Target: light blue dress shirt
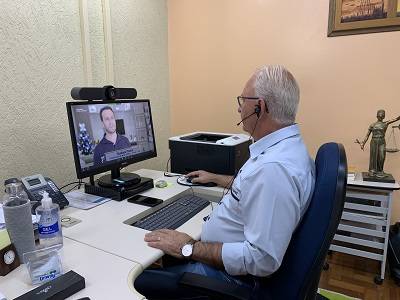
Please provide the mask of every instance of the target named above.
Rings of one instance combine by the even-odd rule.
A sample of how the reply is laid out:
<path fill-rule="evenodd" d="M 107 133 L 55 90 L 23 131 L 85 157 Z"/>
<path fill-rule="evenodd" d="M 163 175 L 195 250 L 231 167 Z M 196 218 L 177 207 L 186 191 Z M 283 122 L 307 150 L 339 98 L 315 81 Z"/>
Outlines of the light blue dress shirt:
<path fill-rule="evenodd" d="M 293 232 L 307 208 L 312 195 L 315 181 L 315 166 L 300 135 L 299 127 L 295 124 L 276 131 L 262 138 L 250 146 L 250 158 L 243 166 L 234 180 L 231 189 L 224 197 L 205 222 L 202 229 L 201 241 L 222 242 L 222 258 L 225 269 L 229 275 L 240 275 L 251 274 L 257 276 L 268 276 L 279 268 Z"/>

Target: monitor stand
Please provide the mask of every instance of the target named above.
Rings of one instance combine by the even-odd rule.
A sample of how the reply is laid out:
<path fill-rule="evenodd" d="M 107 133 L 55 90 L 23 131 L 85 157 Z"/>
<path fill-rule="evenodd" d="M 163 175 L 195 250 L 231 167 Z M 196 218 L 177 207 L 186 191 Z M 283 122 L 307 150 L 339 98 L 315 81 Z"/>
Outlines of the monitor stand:
<path fill-rule="evenodd" d="M 91 194 L 107 198 L 110 198 L 117 201 L 121 201 L 125 199 L 152 188 L 154 187 L 153 180 L 150 178 L 142 177 L 136 174 L 132 173 L 120 173 L 119 169 L 115 170 L 115 169 L 110 172 L 112 173 L 101 177 L 94 182 L 94 176 L 91 176 L 90 183 L 85 184 L 85 193 Z"/>
<path fill-rule="evenodd" d="M 119 167 L 111 170 L 111 174 L 108 174 L 103 176 L 98 179 L 98 185 L 103 187 L 112 188 L 125 187 L 129 187 L 137 184 L 140 183 L 141 179 L 140 175 L 133 173 L 120 173 Z"/>

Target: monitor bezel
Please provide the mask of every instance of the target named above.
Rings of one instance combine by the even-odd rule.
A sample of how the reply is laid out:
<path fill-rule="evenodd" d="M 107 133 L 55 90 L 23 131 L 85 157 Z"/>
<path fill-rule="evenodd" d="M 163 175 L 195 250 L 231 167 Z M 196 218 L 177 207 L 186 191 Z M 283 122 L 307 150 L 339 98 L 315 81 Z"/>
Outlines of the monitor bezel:
<path fill-rule="evenodd" d="M 116 168 L 120 169 L 129 165 L 149 159 L 157 157 L 157 153 L 152 116 L 150 101 L 149 99 L 131 99 L 129 100 L 115 100 L 93 101 L 80 101 L 68 102 L 66 103 L 69 126 L 72 147 L 76 172 L 78 179 L 82 179 L 112 170 Z M 82 171 L 78 150 L 75 130 L 73 121 L 72 110 L 72 106 L 83 105 L 110 104 L 131 103 L 136 103 L 140 102 L 147 102 L 149 107 L 150 122 L 152 131 L 153 139 L 154 150 L 150 152 L 146 152 L 145 156 L 138 156 L 122 162 L 117 162 L 112 164 L 108 164 L 104 166 L 97 167 L 86 171 Z"/>

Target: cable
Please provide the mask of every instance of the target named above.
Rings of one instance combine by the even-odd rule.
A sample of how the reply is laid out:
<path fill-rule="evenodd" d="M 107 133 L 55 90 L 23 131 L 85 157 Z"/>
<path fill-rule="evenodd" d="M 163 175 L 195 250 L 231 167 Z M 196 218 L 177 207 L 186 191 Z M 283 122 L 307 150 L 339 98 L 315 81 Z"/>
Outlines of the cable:
<path fill-rule="evenodd" d="M 183 175 L 180 174 L 173 174 L 166 172 L 164 172 L 164 176 L 167 177 L 179 177 Z"/>
<path fill-rule="evenodd" d="M 82 188 L 81 187 L 81 185 L 86 184 L 81 180 L 83 179 L 79 179 L 78 189 Z"/>
<path fill-rule="evenodd" d="M 166 168 L 166 172 L 168 172 L 169 168 L 169 163 L 171 159 L 171 157 L 169 157 L 169 159 L 167 161 Z"/>
<path fill-rule="evenodd" d="M 169 173 L 169 163 L 171 159 L 171 157 L 169 157 L 169 158 L 166 165 L 166 170 L 164 172 L 164 176 L 167 177 L 178 177 L 182 175 L 178 174 L 173 174 Z"/>
<path fill-rule="evenodd" d="M 224 187 L 222 195 L 219 201 L 220 203 L 223 198 L 223 197 L 228 194 L 232 186 L 233 182 L 239 173 L 239 172 L 240 171 L 236 172 L 227 185 Z M 227 190 L 225 193 L 226 188 Z"/>
<path fill-rule="evenodd" d="M 219 201 L 220 203 L 223 198 L 223 197 L 227 195 L 231 189 L 233 182 L 239 173 L 239 172 L 240 171 L 236 172 L 228 184 L 228 185 L 225 186 L 221 197 Z M 249 142 L 252 139 L 254 131 L 255 131 L 259 118 L 257 118 L 255 125 L 249 137 Z M 227 189 L 226 193 L 225 190 L 225 189 Z"/>
<path fill-rule="evenodd" d="M 78 180 L 80 181 L 75 181 L 67 184 L 59 188 L 59 190 L 61 190 L 68 186 L 72 185 L 73 184 L 77 184 L 82 183 L 82 180 Z"/>
<path fill-rule="evenodd" d="M 192 196 L 195 196 L 194 193 L 193 187 L 191 185 L 190 187 L 192 194 Z"/>
<path fill-rule="evenodd" d="M 253 135 L 257 125 L 259 118 L 257 118 L 255 125 L 251 133 L 248 141 L 252 140 L 251 139 L 252 137 L 254 142 L 254 140 Z"/>
<path fill-rule="evenodd" d="M 73 190 L 79 186 L 79 183 L 77 184 L 73 187 L 67 191 L 65 192 L 62 193 L 65 194 L 66 194 Z"/>

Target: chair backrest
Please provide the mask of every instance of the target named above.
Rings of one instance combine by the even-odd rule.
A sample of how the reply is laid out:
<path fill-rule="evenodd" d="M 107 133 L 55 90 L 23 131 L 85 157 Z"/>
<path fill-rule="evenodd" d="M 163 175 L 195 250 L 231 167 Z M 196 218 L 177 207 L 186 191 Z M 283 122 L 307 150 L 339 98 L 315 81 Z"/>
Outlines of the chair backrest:
<path fill-rule="evenodd" d="M 308 208 L 301 221 L 292 238 L 280 267 L 266 282 L 263 289 L 272 299 L 314 299 L 316 295 L 321 271 L 331 242 L 339 224 L 344 205 L 347 177 L 347 163 L 345 151 L 343 145 L 335 143 L 326 143 L 319 148 L 315 161 L 316 167 L 316 182 L 312 198 Z"/>

